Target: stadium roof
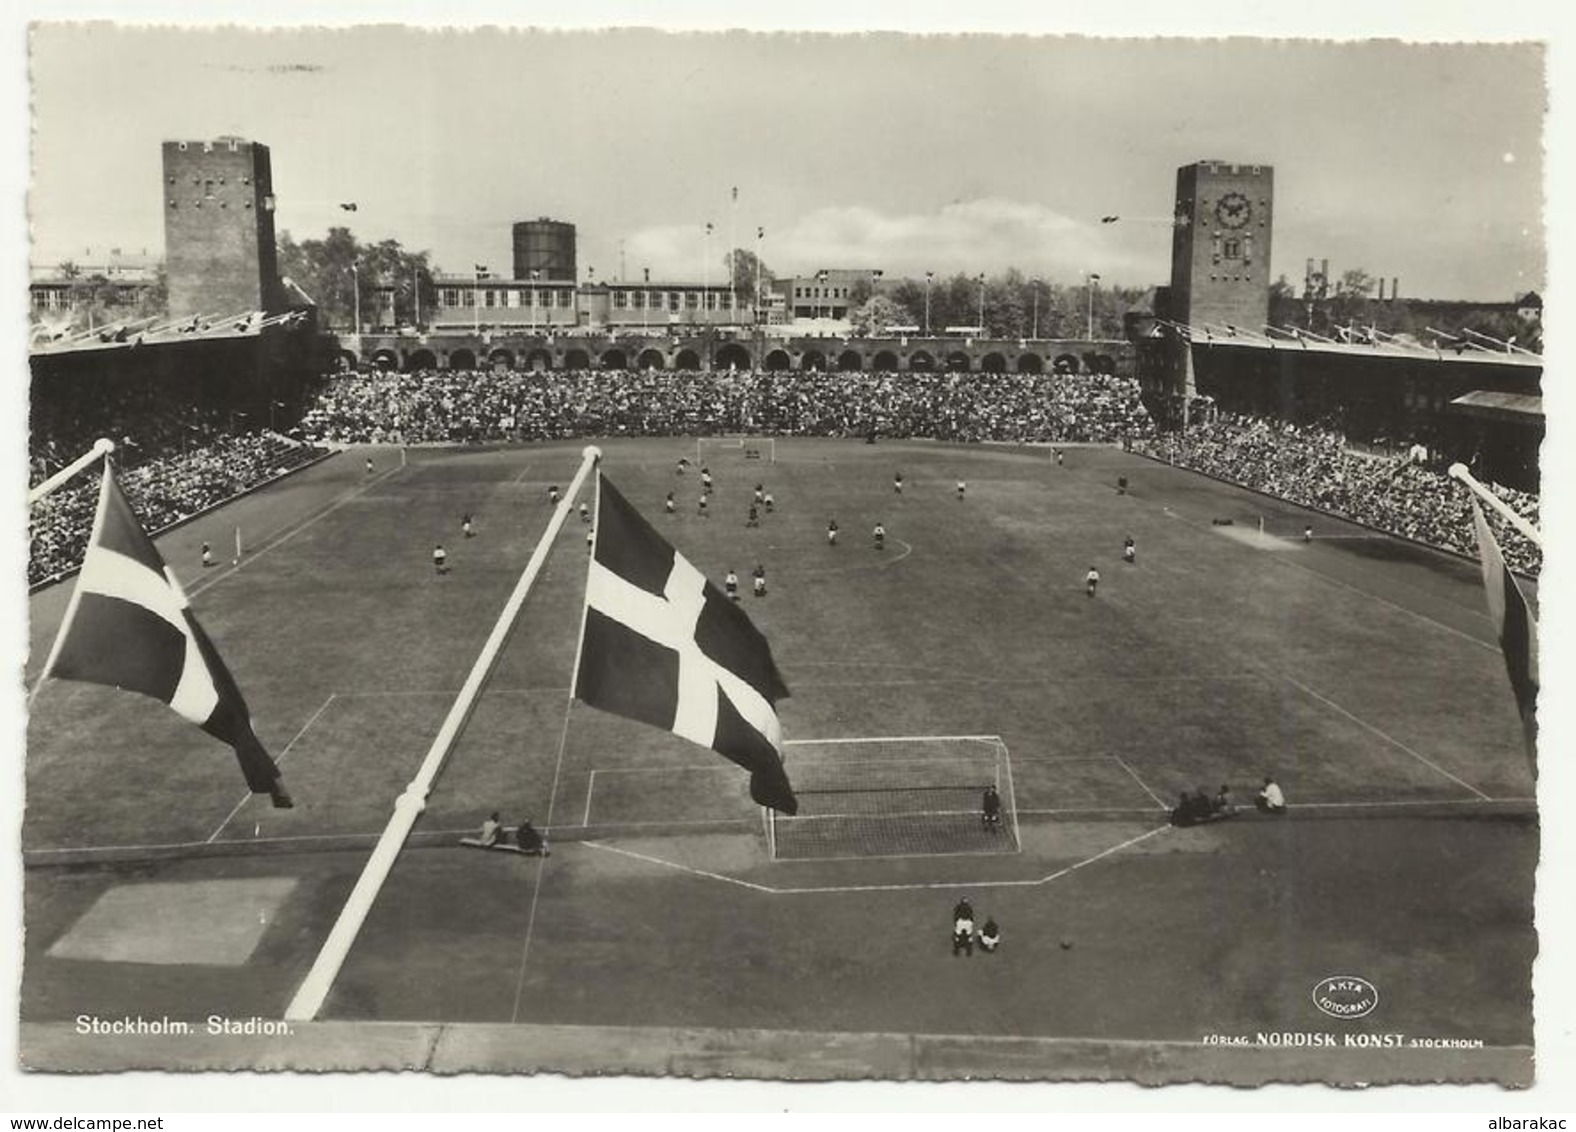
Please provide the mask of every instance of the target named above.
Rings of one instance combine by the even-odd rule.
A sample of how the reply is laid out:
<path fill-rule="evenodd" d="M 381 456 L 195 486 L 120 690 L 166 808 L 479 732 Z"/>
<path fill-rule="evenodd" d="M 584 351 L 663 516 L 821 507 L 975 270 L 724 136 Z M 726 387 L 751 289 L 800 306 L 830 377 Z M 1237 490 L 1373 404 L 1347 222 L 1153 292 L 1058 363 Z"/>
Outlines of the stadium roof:
<path fill-rule="evenodd" d="M 1508 365 L 1542 369 L 1543 356 L 1522 348 L 1491 349 L 1485 343 L 1462 337 L 1449 346 L 1427 345 L 1368 330 L 1363 337 L 1339 341 L 1293 328 L 1267 327 L 1257 330 L 1222 324 L 1183 324 L 1157 318 L 1156 322 L 1178 333 L 1197 346 L 1293 351 L 1349 357 L 1424 359 L 1449 363 Z"/>
<path fill-rule="evenodd" d="M 1541 421 L 1544 417 L 1540 395 L 1523 394 L 1497 391 L 1477 390 L 1453 399 L 1450 403 L 1451 408 L 1467 414 L 1500 419 L 1510 419 L 1529 424 L 1534 419 Z"/>

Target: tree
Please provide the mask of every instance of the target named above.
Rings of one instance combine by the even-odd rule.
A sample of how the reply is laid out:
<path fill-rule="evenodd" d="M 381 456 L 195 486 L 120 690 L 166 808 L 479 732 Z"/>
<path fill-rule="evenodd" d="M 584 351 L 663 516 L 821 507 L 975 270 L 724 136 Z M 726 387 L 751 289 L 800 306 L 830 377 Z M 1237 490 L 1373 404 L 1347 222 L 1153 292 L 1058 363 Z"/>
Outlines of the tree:
<path fill-rule="evenodd" d="M 736 295 L 748 297 L 756 295 L 757 271 L 759 275 L 759 284 L 763 296 L 769 289 L 776 276 L 754 253 L 746 249 L 736 249 L 722 258 L 723 268 L 730 273 Z"/>
<path fill-rule="evenodd" d="M 1328 308 L 1329 325 L 1333 328 L 1345 327 L 1357 323 L 1365 324 L 1371 321 L 1372 314 L 1370 296 L 1375 287 L 1375 279 L 1363 268 L 1353 268 L 1342 273 Z"/>
<path fill-rule="evenodd" d="M 913 317 L 909 310 L 888 296 L 877 294 L 870 297 L 852 312 L 850 319 L 856 333 L 865 336 L 880 336 L 886 334 L 890 326 L 913 325 Z"/>
<path fill-rule="evenodd" d="M 356 289 L 359 282 L 362 325 L 369 325 L 379 316 L 375 295 L 378 287 L 393 287 L 395 324 L 414 324 L 419 288 L 421 310 L 432 311 L 437 299 L 428 252 L 408 253 L 397 240 L 389 238 L 372 245 L 361 245 L 347 227 L 331 227 L 324 239 L 310 239 L 297 243 L 288 232 L 282 233 L 277 244 L 280 275 L 288 278 L 317 305 L 321 323 L 329 327 L 352 328 L 355 320 Z"/>

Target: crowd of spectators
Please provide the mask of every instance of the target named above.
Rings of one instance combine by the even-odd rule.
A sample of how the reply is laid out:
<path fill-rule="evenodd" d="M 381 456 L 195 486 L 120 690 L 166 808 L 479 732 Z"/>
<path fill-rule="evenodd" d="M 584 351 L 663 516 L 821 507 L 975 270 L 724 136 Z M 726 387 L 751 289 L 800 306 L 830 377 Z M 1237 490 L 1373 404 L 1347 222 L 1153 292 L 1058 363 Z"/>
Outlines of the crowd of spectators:
<path fill-rule="evenodd" d="M 150 533 L 171 525 L 314 458 L 321 450 L 268 433 L 218 436 L 195 446 L 184 440 L 186 450 L 153 449 L 137 441 L 119 448 L 116 455 L 117 477 L 142 525 Z M 49 580 L 80 565 L 86 547 L 97 502 L 99 476 L 87 473 L 35 503 L 30 510 L 29 585 Z"/>
<path fill-rule="evenodd" d="M 1292 424 L 1266 417 L 1222 413 L 1184 430 L 1134 440 L 1134 450 L 1262 492 L 1411 539 L 1476 557 L 1477 551 L 1467 488 L 1408 452 L 1383 458 L 1351 449 L 1343 432 L 1327 428 Z M 1511 569 L 1533 577 L 1541 570 L 1541 554 L 1538 548 L 1491 512 L 1488 517 Z M 1538 522 L 1538 496 L 1499 485 L 1489 485 L 1500 498 L 1535 526 Z"/>
<path fill-rule="evenodd" d="M 788 436 L 930 438 L 957 441 L 1113 442 L 1154 432 L 1135 380 L 1108 375 L 969 373 L 608 371 L 535 372 L 434 370 L 409 373 L 344 374 L 330 381 L 300 425 L 303 437 L 330 442 L 455 443 L 592 437 L 702 435 L 737 433 Z"/>

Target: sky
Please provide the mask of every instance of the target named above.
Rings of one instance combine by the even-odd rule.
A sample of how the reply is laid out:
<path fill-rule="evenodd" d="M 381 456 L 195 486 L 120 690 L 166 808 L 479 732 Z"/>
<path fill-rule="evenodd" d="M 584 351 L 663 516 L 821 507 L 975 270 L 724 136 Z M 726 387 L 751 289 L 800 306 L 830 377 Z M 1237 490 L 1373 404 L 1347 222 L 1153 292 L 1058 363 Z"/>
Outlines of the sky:
<path fill-rule="evenodd" d="M 439 31 L 399 26 L 259 30 L 55 24 L 35 27 L 31 40 L 33 262 L 100 262 L 109 249 L 163 254 L 160 142 L 239 135 L 271 146 L 279 228 L 303 240 L 347 222 L 361 239 L 394 237 L 448 271 L 469 272 L 476 262 L 509 273 L 512 222 L 546 216 L 577 224 L 581 278 L 719 278 L 728 244 L 756 248 L 777 274 L 858 267 L 911 276 L 1005 271 L 1071 284 L 1096 271 L 1109 284 L 1146 286 L 1168 280 L 1175 169 L 1205 157 L 1275 167 L 1276 215 L 1271 271 L 1300 285 L 1307 257 L 1401 281 L 1404 296 L 1504 299 L 1545 285 L 1543 202 L 1544 50 L 1537 45 L 1097 38 L 1047 35 L 498 30 Z"/>

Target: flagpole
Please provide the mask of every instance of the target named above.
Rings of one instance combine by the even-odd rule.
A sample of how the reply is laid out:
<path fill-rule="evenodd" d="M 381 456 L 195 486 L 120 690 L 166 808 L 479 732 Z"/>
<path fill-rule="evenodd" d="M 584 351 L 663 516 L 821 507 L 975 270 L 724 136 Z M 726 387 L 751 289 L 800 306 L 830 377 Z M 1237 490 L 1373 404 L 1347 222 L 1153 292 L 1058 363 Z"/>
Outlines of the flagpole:
<path fill-rule="evenodd" d="M 284 1013 L 287 1020 L 304 1021 L 316 1018 L 399 852 L 426 803 L 427 796 L 514 627 L 526 599 L 575 500 L 602 454 L 598 447 L 583 448 L 582 463 L 554 513 L 413 780 L 396 801 L 393 814 L 312 967 Z"/>
<path fill-rule="evenodd" d="M 55 638 L 37 680 L 28 694 L 26 708 L 30 712 L 35 700 L 52 672 L 74 620 L 84 588 L 79 584 L 74 587 Z M 112 474 L 110 458 L 105 454 L 98 502 L 87 546 L 92 547 L 100 542 L 106 510 L 106 495 Z M 101 440 L 98 444 L 109 444 L 108 440 Z"/>
<path fill-rule="evenodd" d="M 110 455 L 115 449 L 114 443 L 106 438 L 99 438 L 88 452 L 29 491 L 28 500 L 29 505 L 36 503 L 69 481 L 89 467 L 101 457 Z"/>
<path fill-rule="evenodd" d="M 1541 550 L 1543 545 L 1540 531 L 1500 499 L 1484 485 L 1475 479 L 1463 464 L 1457 463 L 1451 465 L 1448 471 L 1450 477 L 1463 483 L 1478 497 L 1489 505 L 1522 534 Z"/>

